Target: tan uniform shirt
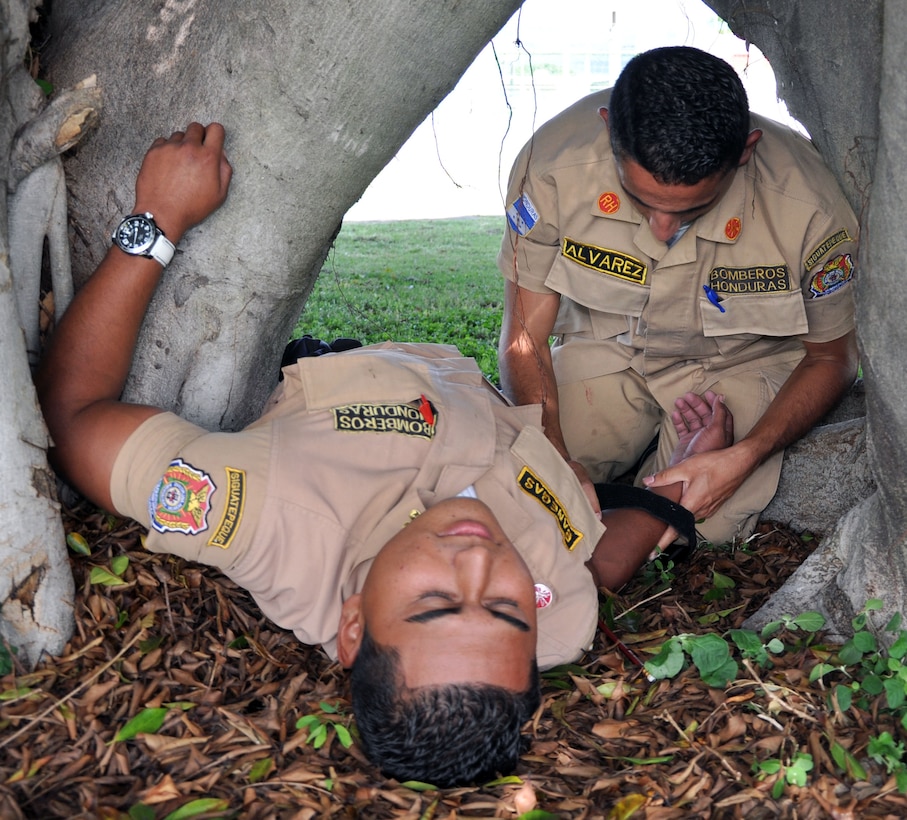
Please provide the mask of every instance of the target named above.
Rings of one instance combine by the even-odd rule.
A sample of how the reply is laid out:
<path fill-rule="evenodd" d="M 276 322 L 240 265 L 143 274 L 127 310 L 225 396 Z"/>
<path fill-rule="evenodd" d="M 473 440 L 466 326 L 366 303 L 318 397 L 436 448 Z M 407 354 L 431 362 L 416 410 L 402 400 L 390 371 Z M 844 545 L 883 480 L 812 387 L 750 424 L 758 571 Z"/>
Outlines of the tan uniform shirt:
<path fill-rule="evenodd" d="M 530 291 L 562 294 L 561 306 L 554 330 L 564 346 L 554 351 L 557 382 L 564 384 L 631 368 L 648 379 L 680 362 L 697 361 L 704 369 L 725 369 L 757 360 L 767 362 L 794 360 L 803 353 L 800 341 L 827 342 L 845 335 L 854 326 L 852 289 L 858 222 L 813 145 L 786 127 L 752 114 L 752 126 L 764 131 L 749 162 L 737 170 L 732 186 L 716 207 L 693 221 L 684 235 L 670 248 L 655 237 L 618 182 L 606 126 L 598 112 L 609 103 L 610 90 L 585 97 L 541 128 L 518 157 L 510 177 L 508 224 L 498 262 L 504 276 Z M 703 286 L 713 289 L 711 301 Z"/>
<path fill-rule="evenodd" d="M 473 486 L 478 497 L 490 507 L 527 564 L 536 583 L 539 623 L 538 663 L 544 668 L 575 659 L 591 642 L 597 622 L 597 590 L 585 565 L 603 531 L 573 474 L 541 433 L 539 407 L 508 407 L 482 377 L 474 361 L 443 345 L 385 345 L 300 360 L 284 370 L 285 376 L 261 418 L 239 433 L 210 433 L 166 412 L 149 419 L 132 435 L 119 453 L 110 482 L 115 509 L 149 526 L 147 547 L 218 567 L 252 594 L 264 615 L 308 644 L 321 644 L 336 658 L 336 634 L 343 600 L 360 591 L 376 552 L 418 511 Z"/>

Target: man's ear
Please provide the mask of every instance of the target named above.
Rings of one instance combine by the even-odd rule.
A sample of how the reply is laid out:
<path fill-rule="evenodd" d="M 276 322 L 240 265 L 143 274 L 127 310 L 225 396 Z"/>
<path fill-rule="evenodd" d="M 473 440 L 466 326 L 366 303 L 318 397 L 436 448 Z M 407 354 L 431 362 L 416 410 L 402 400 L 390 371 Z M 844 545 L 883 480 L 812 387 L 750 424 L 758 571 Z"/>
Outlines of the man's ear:
<path fill-rule="evenodd" d="M 599 110 L 599 114 L 603 120 L 607 127 L 609 123 L 608 117 L 609 115 L 607 107 L 600 107 Z"/>
<path fill-rule="evenodd" d="M 356 594 L 346 600 L 343 604 L 338 628 L 337 643 L 338 658 L 343 666 L 347 668 L 352 666 L 358 654 L 364 631 L 364 619 L 361 603 L 361 594 Z"/>
<path fill-rule="evenodd" d="M 763 134 L 763 131 L 759 129 L 753 129 L 748 135 L 738 166 L 743 166 L 748 162 L 752 155 L 756 145 Z"/>

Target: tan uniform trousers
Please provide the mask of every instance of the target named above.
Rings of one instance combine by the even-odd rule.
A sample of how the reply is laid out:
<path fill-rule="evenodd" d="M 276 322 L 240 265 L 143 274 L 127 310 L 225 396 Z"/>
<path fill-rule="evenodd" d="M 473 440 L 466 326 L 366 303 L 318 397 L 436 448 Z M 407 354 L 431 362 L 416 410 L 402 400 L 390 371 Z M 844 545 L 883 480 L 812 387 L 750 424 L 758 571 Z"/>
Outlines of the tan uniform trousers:
<path fill-rule="evenodd" d="M 643 477 L 666 467 L 678 439 L 670 417 L 674 400 L 689 390 L 700 394 L 709 389 L 723 395 L 733 415 L 735 441 L 744 437 L 761 417 L 802 356 L 798 355 L 774 363 L 750 362 L 716 374 L 695 364 L 679 365 L 646 380 L 631 369 L 558 386 L 560 420 L 568 452 L 585 467 L 594 482 L 611 481 L 624 474 L 634 466 L 656 434 L 659 438 L 657 453 L 642 465 L 634 480 L 639 486 Z M 711 518 L 697 523 L 697 530 L 704 539 L 716 544 L 746 538 L 751 534 L 763 509 L 767 506 L 777 489 L 784 452 L 774 455 L 756 470 Z"/>

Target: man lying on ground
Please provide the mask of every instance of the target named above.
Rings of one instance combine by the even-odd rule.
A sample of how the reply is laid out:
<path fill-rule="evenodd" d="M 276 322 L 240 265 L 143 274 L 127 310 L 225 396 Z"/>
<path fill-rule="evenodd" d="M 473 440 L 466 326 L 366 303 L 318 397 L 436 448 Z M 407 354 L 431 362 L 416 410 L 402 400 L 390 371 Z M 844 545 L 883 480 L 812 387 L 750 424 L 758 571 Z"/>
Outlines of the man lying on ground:
<path fill-rule="evenodd" d="M 539 704 L 537 668 L 574 660 L 590 645 L 597 622 L 597 585 L 616 589 L 630 577 L 665 531 L 666 523 L 638 509 L 607 510 L 599 521 L 572 470 L 543 435 L 538 407 L 511 407 L 454 348 L 435 345 L 386 344 L 300 360 L 283 368 L 284 377 L 259 419 L 238 433 L 212 433 L 158 408 L 120 402 L 143 317 L 177 242 L 225 201 L 232 173 L 225 151 L 223 126 L 192 124 L 168 138 L 154 140 L 138 174 L 134 212 L 119 226 L 113 247 L 78 294 L 57 329 L 36 378 L 39 396 L 55 445 L 51 455 L 58 470 L 92 501 L 149 526 L 146 547 L 217 567 L 249 592 L 268 618 L 352 668 L 353 707 L 365 751 L 387 775 L 445 786 L 487 778 L 514 768 L 520 751 L 520 729 Z M 728 445 L 733 425 L 720 396 L 689 394 L 677 424 L 681 439 L 675 459 Z M 657 489 L 658 494 L 676 501 L 681 486 Z"/>

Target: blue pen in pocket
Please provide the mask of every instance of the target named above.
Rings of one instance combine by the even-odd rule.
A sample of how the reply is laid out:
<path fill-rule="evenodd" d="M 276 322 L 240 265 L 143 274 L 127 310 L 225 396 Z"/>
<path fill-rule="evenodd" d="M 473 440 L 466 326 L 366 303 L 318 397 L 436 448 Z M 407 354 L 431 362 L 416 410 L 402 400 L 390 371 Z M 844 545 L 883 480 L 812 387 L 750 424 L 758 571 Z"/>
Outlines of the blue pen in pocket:
<path fill-rule="evenodd" d="M 726 310 L 721 303 L 722 299 L 715 290 L 708 285 L 703 285 L 703 289 L 709 301 L 720 310 L 723 314 Z"/>

